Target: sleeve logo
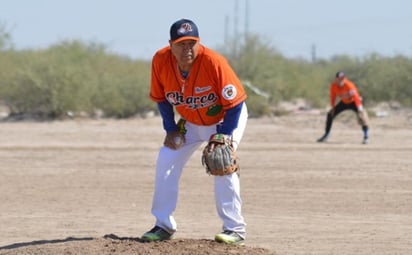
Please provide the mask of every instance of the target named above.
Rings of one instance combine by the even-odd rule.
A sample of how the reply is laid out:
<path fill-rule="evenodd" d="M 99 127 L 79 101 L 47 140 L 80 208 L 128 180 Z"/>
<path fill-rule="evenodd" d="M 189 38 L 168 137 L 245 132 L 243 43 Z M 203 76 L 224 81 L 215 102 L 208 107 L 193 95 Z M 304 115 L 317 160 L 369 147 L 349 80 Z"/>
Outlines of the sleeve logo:
<path fill-rule="evenodd" d="M 228 84 L 223 88 L 222 93 L 223 98 L 227 100 L 231 100 L 235 98 L 237 94 L 237 92 L 236 87 L 232 84 Z"/>

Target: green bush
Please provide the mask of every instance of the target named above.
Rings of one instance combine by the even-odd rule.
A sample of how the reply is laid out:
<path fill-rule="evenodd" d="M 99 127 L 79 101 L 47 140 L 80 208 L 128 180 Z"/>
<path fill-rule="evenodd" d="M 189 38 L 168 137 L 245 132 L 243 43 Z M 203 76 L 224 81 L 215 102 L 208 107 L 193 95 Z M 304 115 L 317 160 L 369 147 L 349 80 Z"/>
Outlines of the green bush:
<path fill-rule="evenodd" d="M 13 114 L 28 114 L 46 118 L 58 118 L 65 117 L 67 113 L 93 116 L 96 111 L 103 112 L 105 117 L 126 118 L 151 111 L 157 111 L 156 104 L 149 99 L 150 77 L 150 61 L 136 60 L 110 53 L 105 45 L 93 42 L 89 43 L 78 41 L 63 41 L 43 50 L 31 50 L 17 51 L 13 49 L 9 34 L 0 25 L 0 100 L 8 105 Z M 323 59 L 313 62 L 300 59 L 287 59 L 274 48 L 257 36 L 250 36 L 242 43 L 230 43 L 218 50 L 225 56 L 242 81 L 248 81 L 254 87 L 245 87 L 249 96 L 247 100 L 250 116 L 257 117 L 264 115 L 286 114 L 277 109 L 277 104 L 282 101 L 292 101 L 298 98 L 303 98 L 313 107 L 324 107 L 329 105 L 329 85 L 336 71 L 342 70 L 357 84 L 366 104 L 374 104 L 385 101 L 396 101 L 405 106 L 412 106 L 412 60 L 404 56 L 388 57 L 372 54 L 363 58 L 357 58 L 349 56 L 336 56 L 328 60 Z"/>
<path fill-rule="evenodd" d="M 72 42 L 63 42 L 44 51 L 30 52 L 24 52 L 22 56 L 16 55 L 16 59 L 24 56 L 24 61 L 17 61 L 11 73 L 7 75 L 3 74 L 6 79 L 2 79 L 0 93 L 1 97 L 10 107 L 13 113 L 28 113 L 36 116 L 55 118 L 65 116 L 68 112 L 93 114 L 95 110 L 103 110 L 106 117 L 128 117 L 152 107 L 148 98 L 150 65 L 144 62 L 134 61 L 107 53 L 104 46 L 96 44 L 86 45 L 77 41 Z"/>

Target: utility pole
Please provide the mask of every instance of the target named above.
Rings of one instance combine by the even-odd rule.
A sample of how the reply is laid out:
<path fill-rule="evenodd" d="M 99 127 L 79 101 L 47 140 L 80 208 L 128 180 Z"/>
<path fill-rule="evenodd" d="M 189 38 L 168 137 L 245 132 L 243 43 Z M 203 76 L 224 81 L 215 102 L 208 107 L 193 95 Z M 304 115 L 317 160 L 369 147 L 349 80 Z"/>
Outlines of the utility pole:
<path fill-rule="evenodd" d="M 238 53 L 238 10 L 239 12 L 238 4 L 238 0 L 235 0 L 234 15 L 234 37 L 233 44 L 234 42 L 233 48 L 234 46 L 233 52 L 234 50 L 234 56 L 236 60 Z"/>
<path fill-rule="evenodd" d="M 224 27 L 224 45 L 228 45 L 229 41 L 229 16 L 227 15 L 225 16 Z"/>
<path fill-rule="evenodd" d="M 317 62 L 316 49 L 316 45 L 314 44 L 312 44 L 311 51 L 311 57 L 312 63 L 313 63 Z"/>
<path fill-rule="evenodd" d="M 244 30 L 246 31 L 244 31 L 245 43 L 248 38 L 249 34 L 249 0 L 245 0 L 245 26 Z"/>

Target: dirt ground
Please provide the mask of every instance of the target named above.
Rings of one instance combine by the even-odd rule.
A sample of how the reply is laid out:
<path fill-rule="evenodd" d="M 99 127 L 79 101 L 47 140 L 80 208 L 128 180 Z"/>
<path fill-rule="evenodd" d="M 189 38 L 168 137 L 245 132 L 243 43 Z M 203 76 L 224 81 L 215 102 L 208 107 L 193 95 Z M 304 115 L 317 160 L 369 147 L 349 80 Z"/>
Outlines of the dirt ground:
<path fill-rule="evenodd" d="M 121 255 L 132 254 L 200 254 L 276 254 L 280 255 L 303 254 L 375 255 L 392 254 L 412 254 L 412 113 L 399 111 L 381 118 L 371 118 L 370 144 L 361 145 L 362 135 L 353 115 L 343 116 L 335 121 L 329 142 L 322 144 L 314 142 L 322 135 L 325 114 L 297 113 L 289 116 L 257 119 L 250 119 L 244 138 L 239 147 L 241 188 L 248 234 L 245 248 L 220 244 L 213 242 L 213 236 L 221 230 L 221 223 L 216 214 L 212 192 L 212 178 L 206 174 L 200 163 L 200 149 L 194 154 L 182 176 L 178 206 L 175 215 L 179 227 L 174 240 L 160 243 L 150 244 L 138 242 L 141 234 L 152 227 L 154 220 L 150 212 L 156 155 L 164 137 L 160 118 L 120 120 L 73 120 L 46 122 L 0 122 L 0 254 L 87 254 L 92 255 L 117 254 Z"/>

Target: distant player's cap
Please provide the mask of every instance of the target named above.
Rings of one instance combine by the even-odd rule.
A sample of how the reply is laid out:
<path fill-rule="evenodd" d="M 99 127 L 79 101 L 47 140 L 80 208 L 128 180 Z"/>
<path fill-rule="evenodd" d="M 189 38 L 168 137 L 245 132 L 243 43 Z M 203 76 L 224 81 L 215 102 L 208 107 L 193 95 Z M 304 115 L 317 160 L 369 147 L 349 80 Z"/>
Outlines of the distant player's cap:
<path fill-rule="evenodd" d="M 338 71 L 336 74 L 336 78 L 340 78 L 345 77 L 345 75 L 342 71 Z"/>
<path fill-rule="evenodd" d="M 188 19 L 181 19 L 172 24 L 172 25 L 170 29 L 170 39 L 173 43 L 177 43 L 184 40 L 194 40 L 199 41 L 199 36 L 198 29 L 195 23 L 192 21 Z"/>

